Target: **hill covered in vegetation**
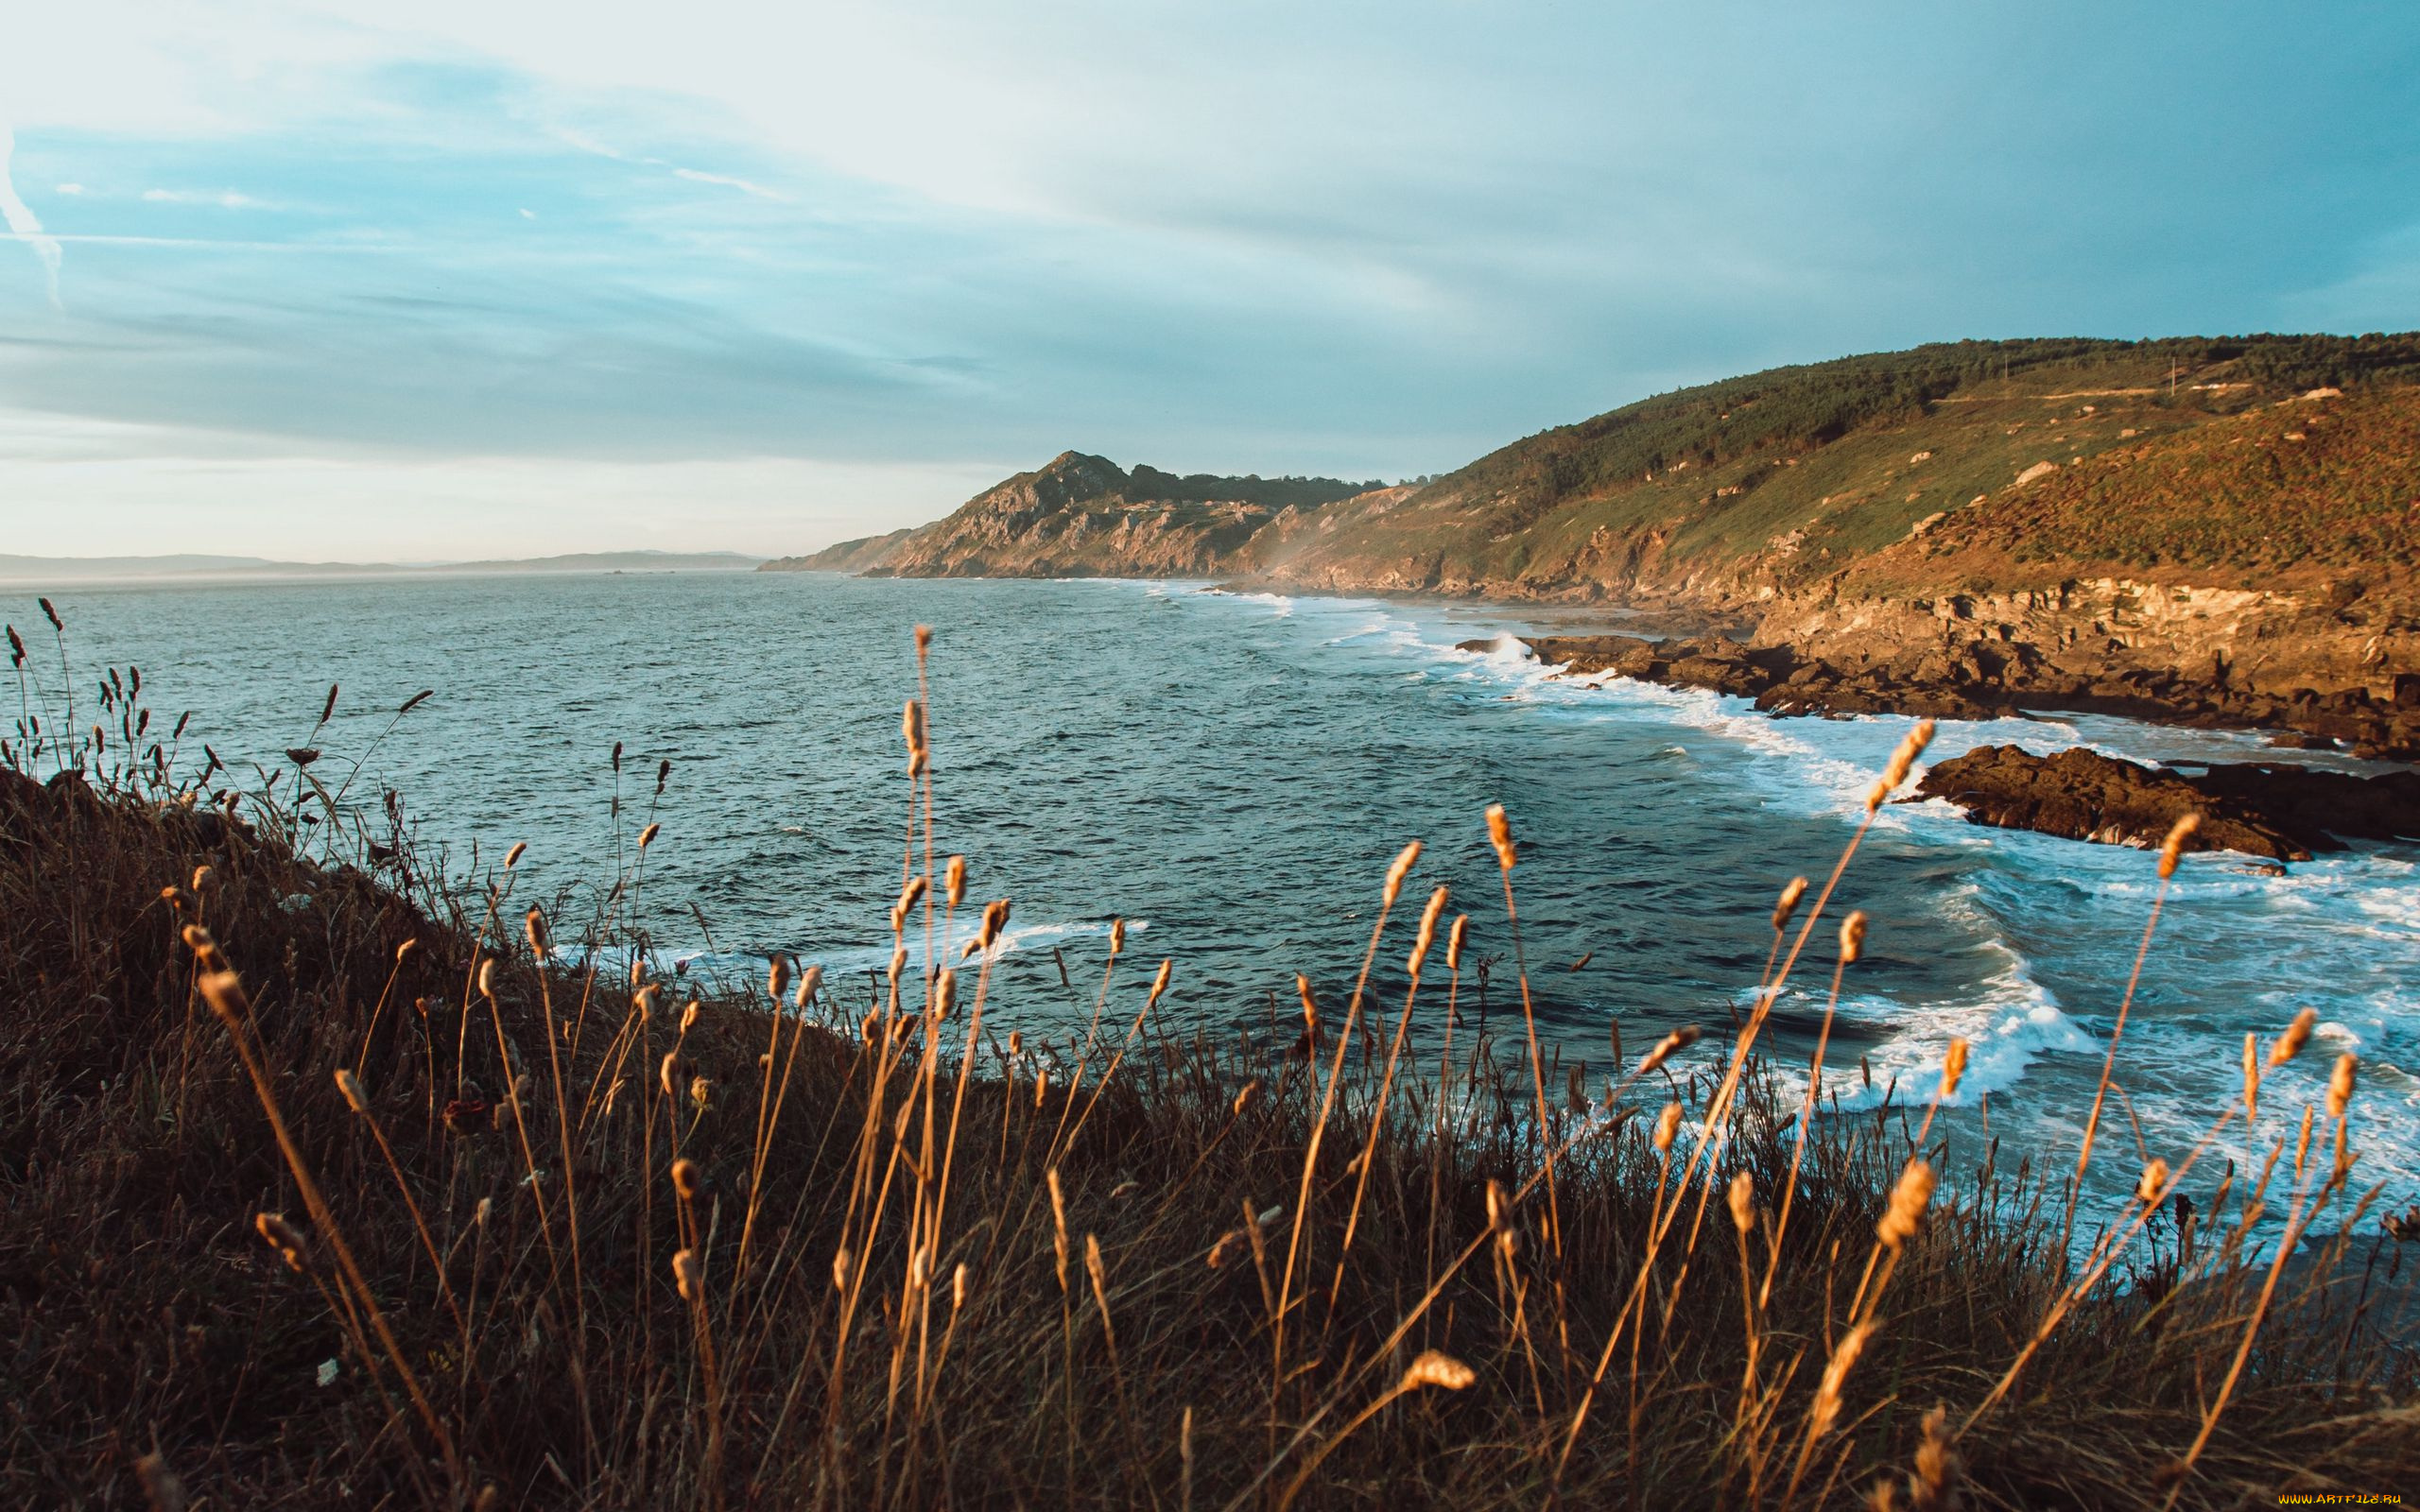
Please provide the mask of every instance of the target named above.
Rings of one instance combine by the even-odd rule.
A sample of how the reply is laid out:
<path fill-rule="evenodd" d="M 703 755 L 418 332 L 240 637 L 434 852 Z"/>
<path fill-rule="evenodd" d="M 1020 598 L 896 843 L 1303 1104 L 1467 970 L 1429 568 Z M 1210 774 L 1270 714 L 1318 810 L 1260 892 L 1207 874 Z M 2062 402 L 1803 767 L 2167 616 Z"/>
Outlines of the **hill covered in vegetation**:
<path fill-rule="evenodd" d="M 1940 683 L 1936 660 L 1989 683 L 2003 665 L 2052 691 L 2125 682 L 2150 697 L 2345 696 L 2340 738 L 2387 750 L 2415 745 L 2387 728 L 2396 674 L 2420 667 L 2420 334 L 1953 342 L 1770 370 L 1661 395 L 1524 438 L 1417 488 L 1302 482 L 1174 492 L 1154 473 L 1073 454 L 1003 484 L 932 525 L 774 564 L 919 575 L 1234 576 L 1278 588 L 1616 604 L 1712 620 L 1859 673 Z"/>
<path fill-rule="evenodd" d="M 1107 458 L 1069 451 L 1034 472 L 1016 474 L 980 494 L 945 519 L 924 527 L 843 542 L 810 556 L 776 559 L 764 570 L 836 570 L 914 576 L 1171 576 L 1229 571 L 1253 537 L 1275 520 L 1342 500 L 1379 486 L 1320 478 L 1172 474 L 1144 464 L 1127 472 Z"/>

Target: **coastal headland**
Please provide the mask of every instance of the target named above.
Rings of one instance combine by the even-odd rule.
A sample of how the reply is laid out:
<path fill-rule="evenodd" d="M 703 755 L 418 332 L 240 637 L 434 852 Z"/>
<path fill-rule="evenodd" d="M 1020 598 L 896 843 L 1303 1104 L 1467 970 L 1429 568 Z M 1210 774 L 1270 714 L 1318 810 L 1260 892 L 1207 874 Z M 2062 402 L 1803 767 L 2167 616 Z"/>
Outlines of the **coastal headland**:
<path fill-rule="evenodd" d="M 831 570 L 913 576 L 1210 576 L 1283 592 L 1426 594 L 1530 606 L 1617 608 L 1725 631 L 1737 654 L 1707 642 L 1670 662 L 1673 676 L 1788 711 L 1967 714 L 2041 703 L 2215 726 L 2271 729 L 2362 757 L 2420 757 L 2420 335 L 1952 343 L 1766 371 L 1657 396 L 1522 439 L 1438 478 L 1390 486 L 1312 478 L 1182 476 L 1073 452 L 1004 481 L 936 523 L 767 563 L 763 570 Z"/>
<path fill-rule="evenodd" d="M 2420 762 L 2420 335 L 1961 342 L 1774 369 L 1657 396 L 1516 441 L 1442 477 L 1405 483 L 1173 474 L 1074 452 L 1000 483 L 937 522 L 764 566 L 908 576 L 1203 576 L 1272 592 L 1426 596 L 1602 613 L 1646 634 L 1548 635 L 1527 642 L 1543 662 L 1747 697 L 1773 714 L 1893 713 L 1982 720 L 2031 710 L 2097 713 L 2200 728 L 2267 731 L 2273 746 L 2390 762 Z M 2290 767 L 2259 765 L 2236 781 L 2270 808 L 2297 808 Z M 2143 841 L 2131 819 L 2046 820 L 2052 833 Z M 2329 829 L 2303 821 L 2253 847 L 2259 855 L 2307 852 Z M 2411 835 L 2420 825 L 2375 816 L 2364 833 Z M 1999 800 L 1996 823 L 2041 806 Z M 2401 796 L 2360 805 L 2402 816 Z"/>

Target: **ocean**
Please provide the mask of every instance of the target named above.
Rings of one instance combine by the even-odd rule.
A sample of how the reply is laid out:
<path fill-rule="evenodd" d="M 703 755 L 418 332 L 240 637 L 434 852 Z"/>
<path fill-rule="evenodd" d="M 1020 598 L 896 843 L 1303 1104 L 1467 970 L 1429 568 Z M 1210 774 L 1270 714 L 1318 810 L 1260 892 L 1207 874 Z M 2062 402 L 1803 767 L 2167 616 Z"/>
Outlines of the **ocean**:
<path fill-rule="evenodd" d="M 1063 1035 L 1089 1014 L 1113 918 L 1128 919 L 1132 971 L 1175 961 L 1168 1019 L 1224 1034 L 1292 1032 L 1298 971 L 1334 1014 L 1349 996 L 1390 859 L 1412 838 L 1426 845 L 1374 977 L 1392 1015 L 1419 902 L 1443 883 L 1489 969 L 1488 1014 L 1516 1011 L 1512 939 L 1481 813 L 1505 803 L 1522 845 L 1513 883 L 1542 1032 L 1600 1087 L 1616 1026 L 1629 1059 L 1678 1023 L 1711 1031 L 1688 1060 L 1704 1064 L 1759 981 L 1776 889 L 1797 872 L 1822 880 L 1862 815 L 1862 794 L 1910 720 L 1766 718 L 1738 699 L 1634 683 L 1553 680 L 1510 639 L 1478 655 L 1456 643 L 1530 628 L 1544 610 L 1227 593 L 1191 582 L 864 580 L 825 575 L 640 574 L 80 588 L 57 593 L 84 703 L 106 665 L 140 665 L 158 721 L 194 712 L 177 761 L 193 770 L 206 742 L 239 773 L 277 770 L 340 684 L 321 765 L 371 814 L 395 790 L 423 844 L 468 876 L 527 841 L 516 897 L 545 899 L 568 930 L 633 861 L 637 829 L 660 821 L 635 901 L 659 954 L 698 977 L 758 970 L 769 952 L 791 952 L 851 993 L 886 959 L 909 799 L 899 712 L 917 685 L 911 627 L 933 626 L 930 713 L 938 849 L 969 857 L 971 899 L 1011 898 L 1010 946 L 989 1008 L 998 1029 Z M 1825 1088 L 1843 1110 L 1929 1095 L 1951 1036 L 1968 1038 L 1974 1058 L 1947 1126 L 2069 1164 L 2157 884 L 2150 853 L 1978 827 L 1933 801 L 1885 808 L 1833 902 L 1872 915 L 1866 958 L 1848 971 Z M 2100 1161 L 2123 1186 L 2148 1152 L 2178 1162 L 2237 1091 L 2241 1036 L 2272 1037 L 2306 1004 L 2321 1017 L 2312 1050 L 2264 1091 L 2262 1143 L 2291 1126 L 2342 1050 L 2362 1057 L 2356 1188 L 2381 1181 L 2396 1210 L 2420 1195 L 2420 847 L 2363 845 L 2270 875 L 2226 853 L 2187 856 L 2158 923 L 2120 1049 Z M 2078 744 L 2145 761 L 2273 757 L 2255 735 L 2175 730 L 2097 716 L 1943 723 L 1930 757 L 2010 741 L 2040 752 Z M 1833 959 L 1827 921 L 1777 1014 L 1776 1053 L 1804 1058 Z M 2234 1125 L 2187 1187 L 2203 1193 L 2247 1145 Z M 1432 973 L 1415 1020 L 1424 1044 L 1443 1026 L 1443 984 Z M 9 594 L 5 613 L 48 660 L 27 590 Z M 398 706 L 424 687 L 435 693 L 379 740 Z M 1467 1024 L 1479 1008 L 1475 969 L 1462 987 Z"/>

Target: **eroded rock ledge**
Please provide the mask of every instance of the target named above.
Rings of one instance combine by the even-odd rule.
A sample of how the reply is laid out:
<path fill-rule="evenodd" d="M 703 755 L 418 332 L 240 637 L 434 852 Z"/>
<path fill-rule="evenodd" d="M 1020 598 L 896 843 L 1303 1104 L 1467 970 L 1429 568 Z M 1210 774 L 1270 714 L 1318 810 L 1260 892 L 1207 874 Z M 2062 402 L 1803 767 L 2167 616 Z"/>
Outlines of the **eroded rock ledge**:
<path fill-rule="evenodd" d="M 1918 796 L 1943 799 L 1963 809 L 1970 822 L 2106 843 L 2153 848 L 2187 811 L 2202 815 L 2202 828 L 2187 849 L 2232 850 L 2279 861 L 2306 861 L 2315 852 L 2342 850 L 2344 840 L 2420 838 L 2420 774 L 2402 772 L 2370 778 L 2281 765 L 2227 763 L 2200 769 L 2157 769 L 2077 747 L 2040 757 L 2014 746 L 1985 746 L 1930 766 L 1917 787 Z"/>
<path fill-rule="evenodd" d="M 2420 673 L 2397 676 L 2391 699 L 2355 689 L 2323 695 L 2304 688 L 2286 695 L 2248 692 L 2169 671 L 2137 669 L 2097 679 L 2066 674 L 1972 646 L 1960 655 L 1916 655 L 1847 668 L 1786 644 L 1754 645 L 1720 636 L 1659 641 L 1617 635 L 1538 638 L 1526 642 L 1543 662 L 1568 663 L 1573 674 L 1611 673 L 1677 686 L 1704 688 L 1754 699 L 1759 709 L 1777 714 L 1899 713 L 1945 718 L 1987 719 L 2028 709 L 2097 713 L 2204 728 L 2264 728 L 2292 731 L 2280 744 L 2346 747 L 2360 756 L 2420 762 Z M 1470 641 L 1462 649 L 1488 652 L 1495 642 Z"/>

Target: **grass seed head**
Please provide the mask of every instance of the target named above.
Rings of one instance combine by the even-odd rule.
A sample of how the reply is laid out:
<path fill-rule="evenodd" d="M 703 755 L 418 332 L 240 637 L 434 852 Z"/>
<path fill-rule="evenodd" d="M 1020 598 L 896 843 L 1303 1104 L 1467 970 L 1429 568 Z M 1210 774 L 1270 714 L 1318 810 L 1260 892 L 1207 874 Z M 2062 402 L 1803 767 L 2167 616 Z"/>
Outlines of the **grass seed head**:
<path fill-rule="evenodd" d="M 255 1228 L 265 1242 L 276 1250 L 290 1269 L 300 1273 L 304 1267 L 304 1240 L 302 1235 L 281 1212 L 262 1211 L 255 1216 Z"/>
<path fill-rule="evenodd" d="M 823 972 L 821 965 L 810 966 L 801 974 L 794 996 L 794 1006 L 803 1011 L 812 1003 L 820 988 Z"/>
<path fill-rule="evenodd" d="M 962 853 L 950 856 L 944 868 L 945 901 L 948 907 L 954 910 L 959 905 L 964 893 L 966 874 L 966 861 Z"/>
<path fill-rule="evenodd" d="M 1935 1188 L 1935 1174 L 1927 1161 L 1916 1157 L 1909 1160 L 1893 1189 L 1885 1214 L 1876 1227 L 1877 1240 L 1887 1247 L 1896 1250 L 1914 1233 Z"/>
<path fill-rule="evenodd" d="M 182 1479 L 171 1469 L 161 1453 L 154 1452 L 142 1454 L 135 1462 L 136 1473 L 143 1484 L 153 1512 L 187 1512 L 190 1498 Z"/>
<path fill-rule="evenodd" d="M 1402 886 L 1410 870 L 1417 861 L 1422 850 L 1422 842 L 1415 840 L 1405 846 L 1389 867 L 1383 890 L 1383 905 L 1391 908 L 1399 897 Z"/>
<path fill-rule="evenodd" d="M 1063 1293 L 1068 1289 L 1069 1243 L 1063 1194 L 1058 1169 L 1054 1164 L 1046 1170 L 1046 1182 L 1051 1205 L 1054 1227 L 1054 1244 L 1058 1286 Z"/>
<path fill-rule="evenodd" d="M 1953 1037 L 1945 1060 L 1941 1091 L 1941 1098 L 1945 1101 L 1955 1096 L 1967 1064 L 1969 1050 L 1968 1041 L 1962 1037 Z"/>
<path fill-rule="evenodd" d="M 1938 1405 L 1924 1416 L 1921 1425 L 1921 1439 L 1914 1459 L 1914 1472 L 1910 1480 L 1912 1512 L 1955 1512 L 1958 1501 L 1957 1486 L 1963 1469 L 1946 1428 L 1946 1407 Z"/>
<path fill-rule="evenodd" d="M 1109 954 L 1113 959 L 1123 952 L 1126 934 L 1126 921 L 1121 918 L 1113 920 L 1109 936 Z"/>
<path fill-rule="evenodd" d="M 2164 881 L 2173 877 L 2186 844 L 2202 827 L 2202 816 L 2199 811 L 2188 811 L 2177 818 L 2167 833 L 2161 845 L 2157 875 Z"/>
<path fill-rule="evenodd" d="M 1670 1057 L 1693 1044 L 1702 1037 L 1703 1031 L 1698 1025 L 1683 1026 L 1668 1033 L 1643 1059 L 1636 1074 L 1642 1076 L 1649 1074 L 1661 1068 Z"/>
<path fill-rule="evenodd" d="M 513 869 L 527 850 L 527 842 L 517 842 L 509 849 L 503 863 L 504 869 Z"/>
<path fill-rule="evenodd" d="M 697 1254 L 693 1249 L 683 1248 L 673 1255 L 672 1265 L 678 1288 L 683 1298 L 695 1304 L 701 1300 L 703 1292 L 702 1272 Z"/>
<path fill-rule="evenodd" d="M 1668 1152 L 1673 1143 L 1684 1113 L 1683 1104 L 1675 1100 L 1667 1103 L 1659 1114 L 1652 1135 L 1653 1147 L 1660 1152 Z"/>
<path fill-rule="evenodd" d="M 1743 1169 L 1735 1175 L 1728 1187 L 1727 1201 L 1730 1213 L 1737 1229 L 1744 1235 L 1754 1230 L 1756 1215 L 1754 1195 L 1754 1182 L 1751 1173 Z"/>
<path fill-rule="evenodd" d="M 2248 1031 L 2243 1037 L 2242 1058 L 2242 1097 L 2247 1122 L 2257 1117 L 2257 1098 L 2261 1077 L 2256 1035 Z"/>
<path fill-rule="evenodd" d="M 2270 1070 L 2281 1067 L 2295 1058 L 2307 1045 L 2317 1022 L 2317 1010 L 2306 1005 L 2297 1014 L 2295 1018 L 2272 1047 L 2267 1063 Z"/>
<path fill-rule="evenodd" d="M 2153 1157 L 2145 1166 L 2138 1180 L 2135 1195 L 2147 1207 L 2156 1206 L 2164 1199 L 2169 1184 L 2170 1169 L 2167 1160 Z"/>
<path fill-rule="evenodd" d="M 1011 902 L 1005 898 L 994 901 L 986 905 L 975 942 L 978 950 L 987 950 L 999 943 L 1011 914 Z"/>
<path fill-rule="evenodd" d="M 1811 1436 L 1818 1438 L 1829 1432 L 1840 1417 L 1845 1378 L 1876 1331 L 1876 1325 L 1869 1319 L 1843 1335 L 1826 1364 L 1811 1411 Z"/>
<path fill-rule="evenodd" d="M 1449 889 L 1443 885 L 1434 889 L 1424 911 L 1413 948 L 1407 958 L 1408 973 L 1416 979 L 1419 975 L 1426 958 L 1434 943 L 1437 923 L 1449 896 Z"/>
<path fill-rule="evenodd" d="M 195 955 L 199 966 L 205 971 L 222 971 L 229 969 L 210 932 L 200 924 L 187 924 L 181 932 L 182 939 Z"/>
<path fill-rule="evenodd" d="M 1463 1362 L 1440 1350 L 1428 1349 L 1422 1352 L 1406 1370 L 1399 1383 L 1399 1391 L 1407 1392 L 1431 1387 L 1459 1391 L 1465 1389 L 1476 1381 L 1475 1372 Z"/>
<path fill-rule="evenodd" d="M 926 881 L 921 874 L 910 878 L 904 885 L 890 912 L 890 928 L 895 937 L 902 934 L 916 903 L 922 898 L 926 887 Z"/>
<path fill-rule="evenodd" d="M 1491 843 L 1495 850 L 1501 869 L 1508 872 L 1516 865 L 1517 853 L 1507 814 L 1502 803 L 1489 805 L 1485 815 Z"/>
<path fill-rule="evenodd" d="M 1809 885 L 1806 877 L 1800 875 L 1792 878 L 1782 889 L 1772 917 L 1773 931 L 1778 934 L 1785 930 L 1804 898 Z"/>
<path fill-rule="evenodd" d="M 1167 989 L 1172 976 L 1173 959 L 1164 959 L 1157 971 L 1147 1000 L 1147 1011 L 1158 1002 Z"/>
<path fill-rule="evenodd" d="M 2326 1098 L 2327 1116 L 2340 1120 L 2344 1117 L 2355 1089 L 2358 1067 L 2358 1056 L 2347 1052 L 2340 1055 L 2332 1070 Z"/>
<path fill-rule="evenodd" d="M 1843 966 L 1854 964 L 1860 958 L 1869 922 L 1868 916 L 1861 910 L 1853 911 L 1843 919 L 1840 933 L 1840 959 Z"/>
<path fill-rule="evenodd" d="M 650 822 L 641 832 L 637 840 L 637 848 L 643 852 L 654 840 L 660 832 L 660 822 Z"/>
<path fill-rule="evenodd" d="M 1465 943 L 1469 919 L 1467 915 L 1458 915 L 1449 929 L 1447 941 L 1446 961 L 1449 971 L 1459 971 Z"/>
<path fill-rule="evenodd" d="M 1914 763 L 1930 742 L 1935 729 L 1934 721 L 1928 718 L 1919 721 L 1896 746 L 1882 776 L 1869 792 L 1865 805 L 1869 814 L 1876 812 L 1906 780 Z"/>
<path fill-rule="evenodd" d="M 956 988 L 956 971 L 944 967 L 937 973 L 932 997 L 933 1013 L 936 1020 L 946 1020 L 954 1006 Z"/>
<path fill-rule="evenodd" d="M 359 1080 L 351 1070 L 339 1066 L 334 1073 L 335 1083 L 350 1108 L 357 1114 L 367 1116 L 370 1110 L 366 1091 Z"/>
<path fill-rule="evenodd" d="M 684 1157 L 674 1160 L 670 1167 L 670 1177 L 676 1192 L 685 1200 L 694 1200 L 701 1189 L 701 1178 L 699 1169 L 693 1160 Z"/>
<path fill-rule="evenodd" d="M 231 971 L 205 971 L 196 984 L 214 1013 L 232 1027 L 240 1022 L 249 1010 L 249 1003 L 239 978 Z"/>

